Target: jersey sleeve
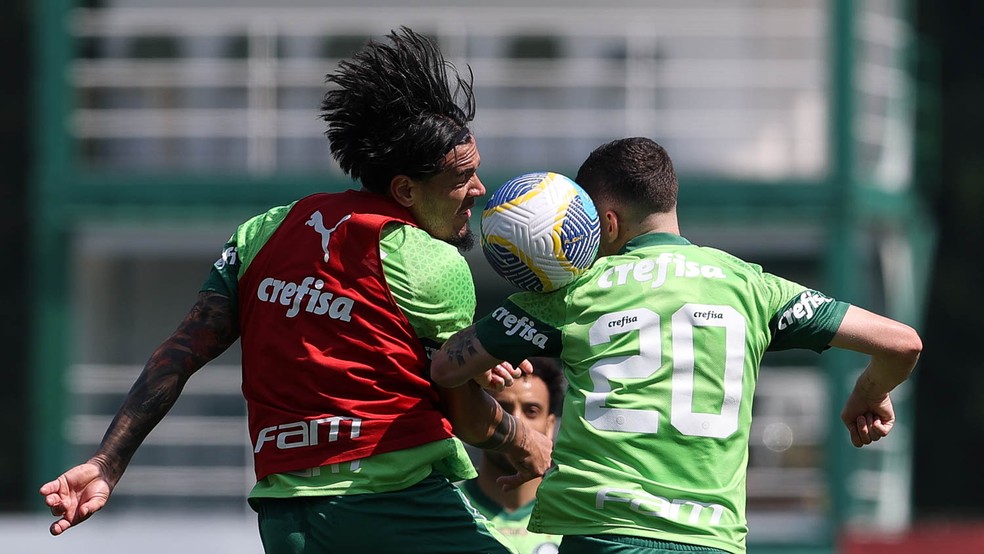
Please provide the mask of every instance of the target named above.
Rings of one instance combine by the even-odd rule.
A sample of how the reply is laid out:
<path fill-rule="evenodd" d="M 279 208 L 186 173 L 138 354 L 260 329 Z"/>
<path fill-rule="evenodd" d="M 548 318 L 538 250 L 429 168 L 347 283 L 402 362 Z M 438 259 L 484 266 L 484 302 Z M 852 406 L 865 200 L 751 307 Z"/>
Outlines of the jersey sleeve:
<path fill-rule="evenodd" d="M 476 321 L 476 336 L 483 347 L 494 357 L 515 364 L 529 357 L 559 357 L 561 352 L 563 318 L 566 311 L 565 288 L 549 293 L 517 293 L 512 295 L 502 304 L 491 313 Z"/>
<path fill-rule="evenodd" d="M 798 348 L 821 352 L 828 348 L 830 342 L 840 325 L 850 305 L 833 299 L 816 290 L 808 289 L 798 284 L 767 273 L 762 274 L 772 292 L 773 306 L 777 308 L 769 321 L 769 329 L 773 336 L 768 350 L 774 351 Z"/>
<path fill-rule="evenodd" d="M 423 230 L 408 225 L 394 224 L 384 228 L 381 239 L 381 252 L 383 269 L 386 281 L 397 304 L 406 316 L 417 335 L 428 348 L 439 346 L 453 334 L 471 324 L 474 317 L 476 301 L 473 279 L 467 262 L 452 245 L 433 238 Z"/>
<path fill-rule="evenodd" d="M 214 292 L 235 300 L 238 296 L 238 279 L 240 264 L 234 236 L 224 245 L 219 258 L 214 262 L 207 278 L 200 290 L 204 292 Z"/>
<path fill-rule="evenodd" d="M 236 231 L 224 245 L 219 258 L 213 263 L 210 273 L 200 290 L 219 293 L 233 300 L 234 305 L 237 305 L 238 293 L 238 280 L 255 256 L 288 214 L 295 203 L 276 207 L 247 221 L 238 227 Z"/>

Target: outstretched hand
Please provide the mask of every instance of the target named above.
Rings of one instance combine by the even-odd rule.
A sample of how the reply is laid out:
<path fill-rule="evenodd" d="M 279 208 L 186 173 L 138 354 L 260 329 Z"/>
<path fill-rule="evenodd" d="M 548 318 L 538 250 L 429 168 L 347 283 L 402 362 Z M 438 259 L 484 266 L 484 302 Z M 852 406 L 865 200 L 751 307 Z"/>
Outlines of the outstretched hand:
<path fill-rule="evenodd" d="M 841 414 L 841 419 L 848 429 L 853 446 L 859 448 L 877 441 L 889 434 L 895 423 L 894 407 L 888 394 L 868 396 L 855 387 L 849 397 Z"/>
<path fill-rule="evenodd" d="M 524 483 L 533 479 L 542 477 L 551 466 L 552 462 L 551 456 L 553 441 L 545 435 L 530 428 L 526 422 L 522 422 L 520 432 L 523 437 L 516 448 L 511 448 L 504 452 L 507 458 L 517 471 L 514 475 L 498 477 L 497 482 L 504 491 L 514 490 Z"/>
<path fill-rule="evenodd" d="M 60 518 L 51 525 L 49 530 L 52 535 L 59 535 L 68 529 L 83 522 L 105 505 L 112 491 L 113 486 L 107 478 L 101 466 L 90 461 L 70 469 L 54 480 L 43 485 L 39 490 L 52 515 Z"/>

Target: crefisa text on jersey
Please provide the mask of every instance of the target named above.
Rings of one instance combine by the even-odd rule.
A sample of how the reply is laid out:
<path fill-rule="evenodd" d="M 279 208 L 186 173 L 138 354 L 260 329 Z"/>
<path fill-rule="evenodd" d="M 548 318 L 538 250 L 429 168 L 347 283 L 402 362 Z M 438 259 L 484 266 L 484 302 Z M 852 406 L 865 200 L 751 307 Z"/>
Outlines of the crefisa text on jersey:
<path fill-rule="evenodd" d="M 720 312 L 709 309 L 704 311 L 697 311 L 693 312 L 692 316 L 694 320 L 702 320 L 723 319 L 724 315 Z"/>
<path fill-rule="evenodd" d="M 218 260 L 213 264 L 215 268 L 220 270 L 227 266 L 236 266 L 238 263 L 238 252 L 236 247 L 231 246 L 223 249 L 223 250 Z"/>
<path fill-rule="evenodd" d="M 289 307 L 285 315 L 290 318 L 295 317 L 303 307 L 304 311 L 318 315 L 327 314 L 330 318 L 345 321 L 351 321 L 351 313 L 354 303 L 353 299 L 341 296 L 336 297 L 330 292 L 321 292 L 325 282 L 314 277 L 305 277 L 300 284 L 280 280 L 268 277 L 262 280 L 257 289 L 257 298 L 263 302 L 276 303 Z"/>
<path fill-rule="evenodd" d="M 513 314 L 503 307 L 499 307 L 492 313 L 492 317 L 503 324 L 506 329 L 506 336 L 516 335 L 524 340 L 528 341 L 542 349 L 546 348 L 548 337 L 544 334 L 538 332 L 534 325 L 534 322 L 525 316 L 520 318 Z"/>
<path fill-rule="evenodd" d="M 710 265 L 703 265 L 697 262 L 689 261 L 681 254 L 661 253 L 655 260 L 645 259 L 616 265 L 603 272 L 598 279 L 597 284 L 601 289 L 607 289 L 614 286 L 627 284 L 629 277 L 640 283 L 651 282 L 651 288 L 661 287 L 668 277 L 725 279 L 726 275 L 721 267 Z"/>
<path fill-rule="evenodd" d="M 808 320 L 812 318 L 818 308 L 824 304 L 832 302 L 832 299 L 816 291 L 808 290 L 800 294 L 797 302 L 784 311 L 778 322 L 777 326 L 779 330 L 783 330 L 796 321 L 802 319 Z"/>
<path fill-rule="evenodd" d="M 638 317 L 625 315 L 619 319 L 613 320 L 608 322 L 608 328 L 620 328 L 638 321 Z"/>

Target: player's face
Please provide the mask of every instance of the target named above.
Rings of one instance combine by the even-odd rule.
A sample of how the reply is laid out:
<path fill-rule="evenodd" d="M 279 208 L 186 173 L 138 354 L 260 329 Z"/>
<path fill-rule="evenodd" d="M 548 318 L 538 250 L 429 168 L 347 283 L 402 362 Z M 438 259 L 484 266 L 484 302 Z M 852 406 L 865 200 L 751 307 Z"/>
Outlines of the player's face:
<path fill-rule="evenodd" d="M 411 209 L 419 226 L 435 237 L 460 247 L 469 248 L 474 242 L 468 225 L 477 198 L 483 196 L 486 190 L 476 173 L 481 160 L 474 137 L 470 137 L 467 143 L 457 146 L 445 156 L 445 170 L 435 176 L 420 182 L 422 186 L 417 187 L 417 196 Z"/>
<path fill-rule="evenodd" d="M 510 386 L 492 395 L 505 411 L 517 418 L 525 420 L 532 428 L 548 436 L 552 435 L 555 420 L 555 416 L 549 413 L 549 391 L 545 382 L 537 376 L 531 375 L 525 375 Z"/>

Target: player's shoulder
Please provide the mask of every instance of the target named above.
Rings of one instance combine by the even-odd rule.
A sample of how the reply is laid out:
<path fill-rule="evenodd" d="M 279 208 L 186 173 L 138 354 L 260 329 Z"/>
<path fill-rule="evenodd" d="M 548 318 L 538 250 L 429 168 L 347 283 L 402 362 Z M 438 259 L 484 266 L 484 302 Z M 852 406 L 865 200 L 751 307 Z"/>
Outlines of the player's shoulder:
<path fill-rule="evenodd" d="M 381 235 L 381 242 L 385 250 L 391 253 L 398 251 L 406 255 L 423 260 L 427 259 L 428 265 L 455 268 L 467 267 L 467 262 L 456 247 L 446 242 L 435 238 L 424 230 L 416 226 L 394 221 L 386 224 Z"/>
<path fill-rule="evenodd" d="M 561 328 L 568 322 L 572 313 L 580 313 L 581 305 L 572 296 L 578 289 L 576 280 L 564 287 L 548 292 L 542 292 L 522 291 L 509 295 L 507 302 L 501 305 L 497 315 L 508 315 L 512 310 L 512 306 L 521 310 L 513 315 L 519 317 L 525 315 L 541 323 L 543 327 Z"/>
<path fill-rule="evenodd" d="M 288 204 L 273 207 L 264 212 L 253 216 L 240 225 L 239 230 L 239 235 L 252 235 L 261 234 L 264 229 L 270 230 L 279 226 L 299 201 L 295 201 Z"/>
<path fill-rule="evenodd" d="M 717 248 L 706 246 L 696 246 L 705 255 L 721 264 L 726 266 L 734 272 L 739 272 L 746 275 L 756 275 L 761 276 L 764 272 L 760 265 L 746 261 L 726 251 Z"/>
<path fill-rule="evenodd" d="M 772 302 L 784 303 L 802 293 L 807 288 L 798 283 L 765 271 L 759 264 L 749 262 L 722 250 L 708 247 L 700 247 L 708 253 L 716 257 L 723 264 L 727 264 L 726 275 L 740 279 L 750 289 L 761 291 Z"/>
<path fill-rule="evenodd" d="M 457 248 L 443 241 L 433 238 L 429 233 L 411 225 L 391 221 L 382 230 L 379 245 L 383 266 L 391 286 L 403 281 L 406 290 L 411 291 L 414 297 L 442 305 L 457 298 L 470 303 L 472 312 L 474 308 L 474 284 L 470 266 Z"/>

